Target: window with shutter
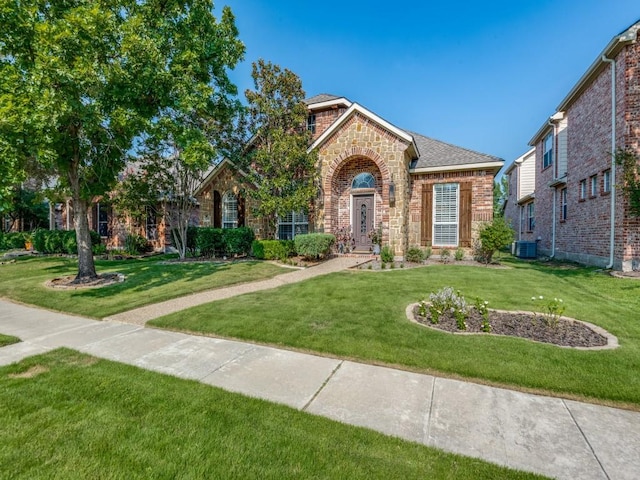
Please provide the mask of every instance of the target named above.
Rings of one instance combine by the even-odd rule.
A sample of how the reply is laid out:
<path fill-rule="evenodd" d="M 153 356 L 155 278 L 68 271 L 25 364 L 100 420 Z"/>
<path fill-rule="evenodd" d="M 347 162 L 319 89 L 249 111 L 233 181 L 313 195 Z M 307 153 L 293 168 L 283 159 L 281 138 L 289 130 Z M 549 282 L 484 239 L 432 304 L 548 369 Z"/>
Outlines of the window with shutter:
<path fill-rule="evenodd" d="M 459 222 L 459 184 L 455 183 L 449 183 L 445 184 L 435 184 L 433 196 L 433 246 L 458 246 Z"/>

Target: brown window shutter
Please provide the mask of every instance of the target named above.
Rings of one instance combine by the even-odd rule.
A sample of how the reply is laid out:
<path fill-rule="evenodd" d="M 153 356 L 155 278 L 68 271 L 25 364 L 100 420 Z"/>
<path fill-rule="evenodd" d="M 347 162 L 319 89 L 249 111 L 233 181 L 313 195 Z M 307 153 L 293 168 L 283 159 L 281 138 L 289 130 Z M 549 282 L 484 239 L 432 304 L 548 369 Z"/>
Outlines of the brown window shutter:
<path fill-rule="evenodd" d="M 245 201 L 244 197 L 238 195 L 237 199 L 238 213 L 238 227 L 244 227 L 245 225 Z"/>
<path fill-rule="evenodd" d="M 221 197 L 220 193 L 216 190 L 213 194 L 213 228 L 222 228 L 222 204 Z"/>
<path fill-rule="evenodd" d="M 432 242 L 432 215 L 433 209 L 432 205 L 433 187 L 431 184 L 425 184 L 422 188 L 421 229 L 421 246 L 431 246 Z"/>
<path fill-rule="evenodd" d="M 460 184 L 460 198 L 459 221 L 459 230 L 460 246 L 469 248 L 471 246 L 471 231 L 472 209 L 472 182 L 465 182 Z"/>

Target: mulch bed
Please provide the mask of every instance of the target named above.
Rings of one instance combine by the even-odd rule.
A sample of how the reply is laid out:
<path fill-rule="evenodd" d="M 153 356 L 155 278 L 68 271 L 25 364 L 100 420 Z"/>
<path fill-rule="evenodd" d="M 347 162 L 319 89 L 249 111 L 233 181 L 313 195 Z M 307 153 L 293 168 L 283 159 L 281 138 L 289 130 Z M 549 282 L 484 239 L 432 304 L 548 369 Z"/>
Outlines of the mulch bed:
<path fill-rule="evenodd" d="M 118 273 L 105 273 L 91 279 L 78 282 L 75 281 L 76 276 L 75 275 L 64 277 L 56 278 L 45 283 L 45 286 L 58 289 L 71 289 L 73 290 L 78 289 L 99 288 L 119 283 L 125 281 L 125 275 Z"/>
<path fill-rule="evenodd" d="M 602 347 L 608 344 L 607 338 L 596 332 L 584 323 L 564 317 L 559 318 L 557 325 L 549 325 L 542 316 L 530 313 L 489 310 L 490 333 L 496 335 L 504 335 L 523 338 L 540 342 L 569 347 Z M 453 333 L 486 333 L 481 330 L 482 317 L 476 310 L 472 309 L 466 322 L 467 330 L 459 330 L 454 316 L 450 314 L 443 314 L 436 325 L 430 322 L 430 315 L 424 317 L 419 315 L 419 308 L 417 304 L 413 309 L 414 320 L 429 327 Z"/>

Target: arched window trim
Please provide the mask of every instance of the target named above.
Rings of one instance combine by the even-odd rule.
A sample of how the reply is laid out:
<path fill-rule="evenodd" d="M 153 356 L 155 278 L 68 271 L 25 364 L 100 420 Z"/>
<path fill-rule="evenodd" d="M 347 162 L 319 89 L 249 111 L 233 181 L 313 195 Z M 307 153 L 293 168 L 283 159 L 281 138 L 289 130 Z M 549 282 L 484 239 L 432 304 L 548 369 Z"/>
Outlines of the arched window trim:
<path fill-rule="evenodd" d="M 371 173 L 367 172 L 363 172 L 356 175 L 353 179 L 351 185 L 351 190 L 370 189 L 375 189 L 376 185 L 375 177 Z"/>

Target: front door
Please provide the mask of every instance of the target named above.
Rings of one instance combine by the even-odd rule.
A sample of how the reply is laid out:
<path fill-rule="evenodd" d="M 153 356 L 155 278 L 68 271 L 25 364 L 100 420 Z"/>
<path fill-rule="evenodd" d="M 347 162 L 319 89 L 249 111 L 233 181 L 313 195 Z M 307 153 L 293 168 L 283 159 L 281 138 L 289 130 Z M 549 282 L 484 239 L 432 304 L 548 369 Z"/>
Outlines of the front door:
<path fill-rule="evenodd" d="M 373 215 L 374 197 L 372 193 L 369 195 L 362 195 L 354 196 L 352 204 L 353 231 L 355 242 L 355 250 L 360 251 L 370 251 L 372 244 L 369 234 L 373 229 Z"/>

